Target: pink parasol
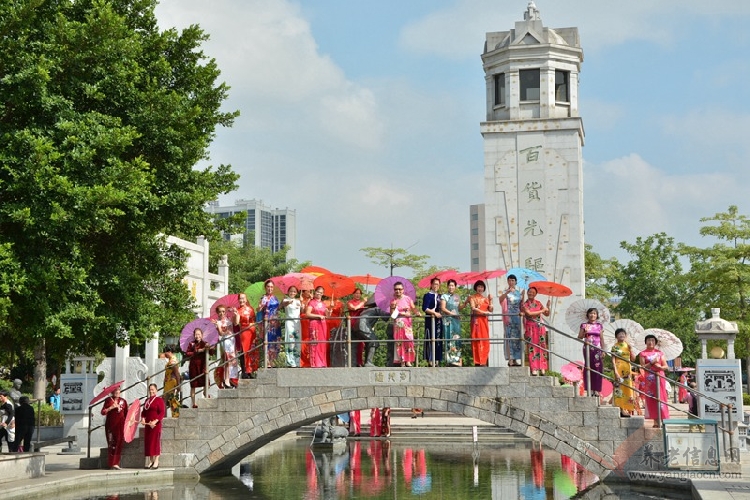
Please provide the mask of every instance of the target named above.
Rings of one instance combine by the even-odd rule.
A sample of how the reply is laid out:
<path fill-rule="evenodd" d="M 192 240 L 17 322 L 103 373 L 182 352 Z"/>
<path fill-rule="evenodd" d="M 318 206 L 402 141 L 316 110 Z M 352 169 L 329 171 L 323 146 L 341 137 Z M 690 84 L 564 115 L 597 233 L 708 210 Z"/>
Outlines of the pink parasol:
<path fill-rule="evenodd" d="M 182 328 L 180 339 L 180 347 L 183 352 L 186 352 L 189 345 L 194 339 L 194 330 L 199 327 L 203 333 L 203 340 L 210 345 L 216 344 L 219 340 L 219 333 L 214 323 L 208 318 L 200 318 L 190 322 Z"/>
<path fill-rule="evenodd" d="M 695 368 L 691 367 L 683 367 L 679 368 L 675 371 L 682 372 L 688 372 L 695 371 Z"/>
<path fill-rule="evenodd" d="M 389 312 L 390 310 L 390 304 L 394 296 L 393 288 L 396 282 L 401 282 L 404 286 L 404 294 L 409 296 L 414 302 L 416 299 L 416 293 L 414 285 L 407 279 L 399 276 L 390 276 L 390 277 L 383 279 L 376 287 L 373 297 L 376 304 L 382 311 Z"/>
<path fill-rule="evenodd" d="M 561 374 L 565 379 L 569 381 L 574 382 L 582 380 L 582 362 L 573 362 L 565 364 L 561 368 Z"/>
<path fill-rule="evenodd" d="M 600 393 L 602 397 L 607 397 L 612 394 L 613 390 L 613 386 L 612 382 L 606 379 L 602 379 L 602 385 Z"/>
<path fill-rule="evenodd" d="M 124 379 L 120 381 L 115 383 L 111 385 L 104 388 L 101 393 L 97 395 L 90 401 L 88 406 L 92 406 L 105 398 L 110 394 L 120 387 L 124 383 Z"/>
<path fill-rule="evenodd" d="M 314 290 L 315 286 L 314 288 L 313 280 L 305 279 L 301 279 L 299 287 L 300 291 L 307 290 Z"/>
<path fill-rule="evenodd" d="M 285 275 L 270 278 L 276 287 L 280 289 L 285 294 L 287 294 L 290 287 L 295 286 L 298 290 L 302 279 L 313 281 L 316 277 L 316 275 L 311 273 L 289 273 Z"/>
<path fill-rule="evenodd" d="M 124 440 L 128 443 L 132 442 L 135 437 L 141 418 L 141 408 L 139 399 L 135 399 L 129 406 L 124 426 Z"/>
<path fill-rule="evenodd" d="M 429 288 L 432 280 L 435 278 L 437 278 L 444 282 L 455 277 L 459 273 L 452 269 L 438 271 L 427 276 L 423 278 L 417 283 L 420 288 Z"/>
<path fill-rule="evenodd" d="M 209 315 L 210 318 L 217 318 L 215 311 L 217 306 L 222 305 L 227 309 L 227 317 L 229 317 L 229 309 L 235 309 L 239 308 L 239 294 L 228 294 L 218 299 L 214 302 L 210 308 Z"/>
<path fill-rule="evenodd" d="M 466 272 L 462 273 L 459 273 L 452 277 L 457 283 L 459 285 L 469 285 L 473 284 L 476 280 L 476 274 L 478 273 L 472 272 Z"/>

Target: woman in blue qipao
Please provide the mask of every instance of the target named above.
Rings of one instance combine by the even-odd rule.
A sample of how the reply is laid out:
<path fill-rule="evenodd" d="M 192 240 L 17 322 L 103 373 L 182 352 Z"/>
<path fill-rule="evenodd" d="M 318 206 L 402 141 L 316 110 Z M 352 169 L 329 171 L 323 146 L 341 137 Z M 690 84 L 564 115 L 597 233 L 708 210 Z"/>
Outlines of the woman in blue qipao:
<path fill-rule="evenodd" d="M 449 279 L 447 283 L 448 292 L 440 296 L 440 307 L 443 324 L 443 333 L 446 340 L 445 349 L 445 360 L 448 365 L 453 366 L 462 366 L 461 349 L 461 326 L 459 312 L 459 308 L 461 304 L 461 297 L 456 293 L 457 283 L 454 279 Z"/>
<path fill-rule="evenodd" d="M 517 280 L 515 275 L 511 274 L 507 276 L 508 288 L 502 293 L 498 290 L 499 297 L 498 298 L 503 310 L 503 319 L 505 335 L 505 343 L 504 347 L 505 357 L 508 362 L 508 366 L 522 366 L 521 319 L 521 305 L 524 299 L 523 292 L 516 288 Z"/>
<path fill-rule="evenodd" d="M 264 284 L 266 293 L 261 299 L 257 312 L 263 315 L 263 326 L 265 330 L 265 341 L 267 342 L 268 358 L 267 362 L 269 366 L 273 366 L 277 358 L 280 349 L 281 339 L 281 330 L 278 312 L 280 304 L 279 300 L 274 295 L 274 284 L 269 278 Z"/>
<path fill-rule="evenodd" d="M 440 310 L 440 299 L 439 290 L 441 282 L 439 278 L 433 278 L 430 283 L 430 291 L 425 294 L 422 301 L 422 309 L 425 314 L 424 347 L 424 357 L 427 361 L 429 366 L 437 366 L 443 359 L 443 327 L 442 316 Z M 434 350 L 434 359 L 433 356 L 433 348 Z"/>

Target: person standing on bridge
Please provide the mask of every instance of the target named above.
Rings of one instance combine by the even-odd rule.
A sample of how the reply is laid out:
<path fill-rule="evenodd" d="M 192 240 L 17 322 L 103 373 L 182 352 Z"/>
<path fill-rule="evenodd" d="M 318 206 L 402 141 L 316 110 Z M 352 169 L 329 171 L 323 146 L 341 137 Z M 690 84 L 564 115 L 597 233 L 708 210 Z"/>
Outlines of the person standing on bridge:
<path fill-rule="evenodd" d="M 521 305 L 524 301 L 524 292 L 516 288 L 517 282 L 517 277 L 511 273 L 507 278 L 508 287 L 499 295 L 498 299 L 502 307 L 503 313 L 503 320 L 505 336 L 505 343 L 504 345 L 505 357 L 508 361 L 508 366 L 522 366 L 521 320 Z"/>
<path fill-rule="evenodd" d="M 438 366 L 443 359 L 443 351 L 444 347 L 443 336 L 443 326 L 442 315 L 440 311 L 440 297 L 439 290 L 441 283 L 440 278 L 433 278 L 430 283 L 430 291 L 423 296 L 422 305 L 422 309 L 425 314 L 424 345 L 424 356 L 427 361 L 429 366 Z"/>
<path fill-rule="evenodd" d="M 269 279 L 264 282 L 265 294 L 261 298 L 258 308 L 258 312 L 263 314 L 263 324 L 264 338 L 267 345 L 267 354 L 268 352 L 267 366 L 273 366 L 279 353 L 281 341 L 281 329 L 278 312 L 280 304 L 279 300 L 274 296 L 274 282 Z"/>
<path fill-rule="evenodd" d="M 524 315 L 524 329 L 528 350 L 528 360 L 531 371 L 531 375 L 544 375 L 548 367 L 548 360 L 549 356 L 548 347 L 548 333 L 546 327 L 540 323 L 541 315 L 549 316 L 549 308 L 550 302 L 549 299 L 546 306 L 536 299 L 537 293 L 536 287 L 529 287 L 527 294 L 528 298 L 523 304 L 522 310 Z"/>
<path fill-rule="evenodd" d="M 474 362 L 474 366 L 487 366 L 488 362 L 490 346 L 489 323 L 488 317 L 494 311 L 491 293 L 486 298 L 483 294 L 486 289 L 484 281 L 480 280 L 475 283 L 473 287 L 475 294 L 470 297 L 468 301 L 471 308 L 471 327 L 472 349 Z M 520 323 L 520 317 L 517 317 Z M 520 357 L 520 350 L 518 356 Z M 520 358 L 518 364 L 520 365 Z"/>
<path fill-rule="evenodd" d="M 326 320 L 330 312 L 323 301 L 324 288 L 320 286 L 315 289 L 313 298 L 307 305 L 305 312 L 305 316 L 309 320 L 309 333 L 310 337 L 309 350 L 310 367 L 327 367 L 328 336 Z"/>
<path fill-rule="evenodd" d="M 258 341 L 256 331 L 256 315 L 255 311 L 248 301 L 246 293 L 239 293 L 238 298 L 239 306 L 234 312 L 232 319 L 235 336 L 235 345 L 236 349 L 243 373 L 242 378 L 249 378 L 260 368 L 260 350 L 258 345 L 263 343 Z"/>
<path fill-rule="evenodd" d="M 410 297 L 404 293 L 404 284 L 399 281 L 394 284 L 394 294 L 390 304 L 390 310 L 392 317 L 395 317 L 393 332 L 393 337 L 395 341 L 394 358 L 394 366 L 402 366 L 411 367 L 416 360 L 412 320 L 412 316 L 420 316 L 421 314 Z"/>

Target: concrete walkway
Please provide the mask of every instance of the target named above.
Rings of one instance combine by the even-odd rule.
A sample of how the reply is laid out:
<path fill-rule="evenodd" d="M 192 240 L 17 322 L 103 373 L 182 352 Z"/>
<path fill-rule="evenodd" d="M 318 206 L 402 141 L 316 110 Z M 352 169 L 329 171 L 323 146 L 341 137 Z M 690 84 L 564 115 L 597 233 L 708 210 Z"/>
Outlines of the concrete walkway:
<path fill-rule="evenodd" d="M 3 500 L 18 498 L 30 499 L 35 498 L 77 499 L 106 494 L 106 490 L 124 493 L 139 490 L 152 486 L 156 489 L 163 488 L 174 480 L 174 469 L 164 468 L 158 470 L 124 469 L 119 471 L 107 470 L 79 470 L 79 460 L 86 455 L 58 454 L 66 445 L 45 447 L 46 458 L 45 477 L 1 483 L 0 488 Z M 689 478 L 692 484 L 694 498 L 705 500 L 750 500 L 750 453 L 742 453 L 742 478 L 736 478 Z M 425 418 L 411 419 L 402 411 L 392 418 L 392 426 L 412 426 L 422 428 L 437 426 L 458 426 L 487 425 L 484 422 L 459 416 L 447 416 L 443 415 L 430 417 L 428 412 Z M 290 433 L 289 437 L 297 437 Z M 693 473 L 694 476 L 702 473 Z"/>

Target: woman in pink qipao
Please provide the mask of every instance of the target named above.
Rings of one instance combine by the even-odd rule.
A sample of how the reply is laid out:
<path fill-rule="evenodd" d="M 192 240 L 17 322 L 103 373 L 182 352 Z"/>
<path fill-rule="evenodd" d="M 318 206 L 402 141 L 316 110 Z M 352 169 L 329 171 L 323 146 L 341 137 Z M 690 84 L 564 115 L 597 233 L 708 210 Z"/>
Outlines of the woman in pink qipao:
<path fill-rule="evenodd" d="M 314 292 L 314 296 L 308 303 L 305 310 L 305 317 L 309 319 L 309 334 L 310 340 L 309 349 L 310 367 L 327 367 L 327 362 L 328 336 L 326 320 L 330 312 L 323 301 L 324 287 L 317 287 Z"/>
<path fill-rule="evenodd" d="M 393 338 L 396 342 L 394 352 L 394 366 L 403 366 L 412 367 L 416 358 L 412 322 L 412 316 L 420 316 L 420 312 L 416 307 L 413 301 L 409 296 L 404 294 L 404 286 L 402 282 L 396 282 L 394 285 L 394 296 L 390 304 L 390 310 L 392 315 L 399 314 L 395 317 Z"/>
<path fill-rule="evenodd" d="M 646 350 L 640 352 L 639 357 L 640 364 L 644 368 L 642 376 L 643 380 L 642 390 L 646 393 L 645 397 L 646 418 L 654 420 L 653 427 L 659 427 L 659 419 L 663 420 L 669 418 L 669 410 L 666 403 L 667 401 L 666 381 L 664 379 L 664 371 L 668 369 L 667 363 L 663 353 L 657 349 L 658 340 L 655 335 L 650 334 L 645 337 Z"/>

